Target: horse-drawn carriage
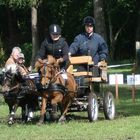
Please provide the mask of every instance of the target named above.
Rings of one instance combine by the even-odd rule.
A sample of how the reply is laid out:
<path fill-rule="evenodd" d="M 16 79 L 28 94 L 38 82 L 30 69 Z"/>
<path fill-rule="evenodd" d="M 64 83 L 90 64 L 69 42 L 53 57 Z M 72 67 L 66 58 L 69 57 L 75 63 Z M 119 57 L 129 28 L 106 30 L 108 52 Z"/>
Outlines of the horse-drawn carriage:
<path fill-rule="evenodd" d="M 115 115 L 115 104 L 113 94 L 109 91 L 105 92 L 103 88 L 103 84 L 107 83 L 107 63 L 105 62 L 101 62 L 99 66 L 95 66 L 93 61 L 92 60 L 91 56 L 81 56 L 77 57 L 70 57 L 70 64 L 67 70 L 69 72 L 73 75 L 75 79 L 78 86 L 77 91 L 77 96 L 74 101 L 69 110 L 72 111 L 87 111 L 89 121 L 96 121 L 98 118 L 99 109 L 104 111 L 105 118 L 110 120 L 114 119 Z M 93 73 L 94 72 L 90 71 L 90 67 L 98 67 L 99 71 L 99 76 L 93 75 Z M 77 71 L 78 64 L 79 65 L 80 65 L 82 64 L 86 65 L 87 69 L 87 71 Z M 96 88 L 100 88 L 101 89 L 97 92 L 94 87 L 94 85 L 98 85 L 99 86 Z"/>
<path fill-rule="evenodd" d="M 103 95 L 104 96 L 100 97 L 94 92 L 94 85 L 95 83 L 99 83 L 100 85 L 107 82 L 107 65 L 106 63 L 102 63 L 99 68 L 100 70 L 100 75 L 99 77 L 95 77 L 89 69 L 90 66 L 94 67 L 94 62 L 93 64 L 91 56 L 71 57 L 69 58 L 70 62 L 69 66 L 67 70 L 67 71 L 61 70 L 57 62 L 56 64 L 56 59 L 51 56 L 52 57 L 48 57 L 46 61 L 36 63 L 36 67 L 39 67 L 40 73 L 31 74 L 24 78 L 24 81 L 22 85 L 22 87 L 20 83 L 20 87 L 18 90 L 19 93 L 23 93 L 20 91 L 24 91 L 25 96 L 27 92 L 29 95 L 35 95 L 35 100 L 40 98 L 41 97 L 42 98 L 41 105 L 41 111 L 40 115 L 39 124 L 43 123 L 45 118 L 44 115 L 49 114 L 55 121 L 57 118 L 60 123 L 61 122 L 65 121 L 65 116 L 67 112 L 76 111 L 87 111 L 88 113 L 88 117 L 89 121 L 96 121 L 98 117 L 98 110 L 102 108 L 104 110 L 105 118 L 110 120 L 115 118 L 115 107 L 114 98 L 111 92 L 104 93 L 102 90 Z M 75 71 L 75 66 L 79 65 L 77 64 L 84 64 L 88 67 L 86 71 L 79 72 Z M 57 112 L 60 109 L 61 114 L 59 118 L 60 119 L 58 119 Z M 12 111 L 10 111 L 11 115 L 9 116 L 12 117 L 13 116 Z M 34 83 L 34 86 L 32 86 L 32 83 Z M 9 118 L 9 122 L 10 120 L 12 118 Z M 36 99 L 36 95 L 38 96 Z M 17 81 L 20 82 L 21 84 L 21 81 Z M 30 104 L 33 105 L 35 104 Z"/>
<path fill-rule="evenodd" d="M 60 117 L 59 121 L 63 121 L 62 116 L 64 117 L 65 116 L 67 112 L 78 111 L 87 111 L 89 121 L 96 121 L 98 118 L 98 110 L 101 109 L 104 111 L 105 118 L 110 120 L 114 119 L 115 115 L 115 104 L 113 94 L 109 91 L 105 93 L 102 85 L 107 82 L 107 63 L 105 62 L 101 62 L 99 66 L 95 66 L 92 60 L 91 56 L 81 56 L 79 57 L 70 57 L 69 60 L 69 65 L 67 69 L 67 71 L 60 70 L 58 66 L 55 62 L 55 60 L 50 59 L 47 59 L 47 64 L 43 67 L 42 72 L 43 73 L 44 73 L 42 80 L 44 86 L 44 90 L 49 93 L 50 92 L 58 92 L 62 94 L 63 96 L 63 100 L 61 100 L 62 104 L 60 105 L 65 106 L 62 110 L 61 109 L 63 115 Z M 95 76 L 91 70 L 90 72 L 90 68 L 94 67 L 98 67 L 99 69 L 100 76 L 96 77 Z M 86 71 L 77 71 L 76 68 L 83 63 L 87 67 Z M 94 86 L 95 84 L 99 84 L 101 88 L 100 93 L 97 94 L 95 90 L 94 91 Z M 47 112 L 49 109 L 49 114 L 51 109 L 50 108 L 46 110 Z M 50 96 L 48 93 L 45 97 Z M 49 101 L 49 97 L 48 98 Z M 50 103 L 49 106 L 50 107 Z"/>

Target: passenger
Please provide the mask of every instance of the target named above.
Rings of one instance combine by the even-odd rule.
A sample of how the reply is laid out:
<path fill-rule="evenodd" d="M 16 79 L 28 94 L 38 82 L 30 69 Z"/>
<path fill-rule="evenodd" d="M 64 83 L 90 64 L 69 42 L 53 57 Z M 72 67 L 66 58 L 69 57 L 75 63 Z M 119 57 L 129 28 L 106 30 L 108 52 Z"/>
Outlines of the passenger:
<path fill-rule="evenodd" d="M 10 56 L 6 62 L 5 65 L 5 67 L 10 64 L 16 64 L 17 62 L 18 57 L 21 52 L 21 49 L 18 47 L 14 47 L 12 50 L 12 52 Z"/>
<path fill-rule="evenodd" d="M 19 55 L 21 51 L 21 49 L 20 48 L 16 46 L 16 48 L 15 46 L 12 50 L 12 52 L 10 56 L 7 61 L 6 60 L 5 66 L 3 70 L 4 73 L 10 70 L 12 74 L 13 73 L 16 73 L 17 67 L 17 60 Z"/>
<path fill-rule="evenodd" d="M 18 56 L 17 62 L 18 66 L 18 69 L 21 75 L 24 76 L 28 75 L 30 73 L 28 69 L 26 68 L 24 64 L 25 62 L 25 58 L 23 53 L 20 53 Z"/>
<path fill-rule="evenodd" d="M 71 56 L 84 56 L 89 55 L 91 56 L 93 61 L 95 65 L 99 65 L 101 61 L 107 61 L 108 51 L 108 47 L 104 39 L 98 34 L 94 32 L 95 25 L 95 21 L 93 17 L 89 16 L 88 16 L 83 19 L 83 23 L 85 30 L 85 32 L 80 34 L 75 37 L 74 42 L 70 45 L 69 52 Z M 99 76 L 99 68 L 97 67 L 92 67 L 93 75 L 95 76 Z M 86 65 L 81 65 L 78 67 L 78 71 L 86 71 L 87 69 Z"/>
<path fill-rule="evenodd" d="M 41 62 L 43 62 L 43 58 L 44 59 L 48 56 L 46 55 L 51 55 L 56 58 L 58 63 L 60 64 L 60 68 L 66 69 L 66 63 L 68 59 L 68 45 L 66 41 L 65 42 L 65 38 L 61 37 L 61 29 L 59 25 L 55 24 L 51 24 L 49 27 L 49 36 L 45 38 L 41 45 L 41 47 L 37 55 L 37 58 L 36 59 Z"/>

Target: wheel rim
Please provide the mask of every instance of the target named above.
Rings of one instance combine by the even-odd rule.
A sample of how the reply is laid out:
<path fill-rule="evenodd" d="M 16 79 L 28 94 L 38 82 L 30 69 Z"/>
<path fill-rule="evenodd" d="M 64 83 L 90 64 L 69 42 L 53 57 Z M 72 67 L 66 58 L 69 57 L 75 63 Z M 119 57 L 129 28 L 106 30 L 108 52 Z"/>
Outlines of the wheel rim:
<path fill-rule="evenodd" d="M 108 96 L 108 98 L 107 102 L 108 100 L 107 105 L 107 113 L 110 119 L 113 119 L 114 118 L 115 110 L 114 99 L 113 101 L 112 97 Z"/>
<path fill-rule="evenodd" d="M 98 109 L 97 100 L 93 98 L 92 100 L 91 113 L 93 120 L 96 120 L 98 116 Z"/>

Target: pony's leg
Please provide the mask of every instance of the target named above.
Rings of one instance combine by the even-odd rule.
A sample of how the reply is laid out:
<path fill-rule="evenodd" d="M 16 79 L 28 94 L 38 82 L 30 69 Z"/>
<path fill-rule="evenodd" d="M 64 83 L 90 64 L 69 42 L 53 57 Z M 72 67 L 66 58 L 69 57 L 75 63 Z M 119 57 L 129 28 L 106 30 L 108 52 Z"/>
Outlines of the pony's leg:
<path fill-rule="evenodd" d="M 31 122 L 33 118 L 34 112 L 33 113 L 34 108 L 33 101 L 35 100 L 31 101 L 33 100 L 29 100 L 27 104 L 27 109 L 28 107 L 27 111 L 28 109 L 27 118 L 27 122 Z"/>
<path fill-rule="evenodd" d="M 58 117 L 57 112 L 57 104 L 54 104 L 52 105 L 51 118 L 53 121 L 57 120 Z"/>
<path fill-rule="evenodd" d="M 27 118 L 27 122 L 31 122 L 33 118 L 34 113 L 33 115 L 33 110 L 30 106 L 26 107 L 28 108 Z"/>
<path fill-rule="evenodd" d="M 12 106 L 12 109 L 9 117 L 8 124 L 11 125 L 15 122 L 14 121 L 15 113 L 18 107 L 18 104 L 16 104 Z"/>
<path fill-rule="evenodd" d="M 11 104 L 7 105 L 9 106 L 9 114 L 11 114 L 12 110 L 12 105 Z"/>
<path fill-rule="evenodd" d="M 57 120 L 58 117 L 57 112 L 57 107 L 58 103 L 61 103 L 63 99 L 63 97 L 62 93 L 58 92 L 54 92 L 54 96 L 55 95 L 53 99 L 51 100 L 52 110 L 51 114 L 52 120 Z"/>
<path fill-rule="evenodd" d="M 44 118 L 44 116 L 46 112 L 46 108 L 47 100 L 46 96 L 43 96 L 42 99 L 42 105 L 40 114 L 40 118 L 38 123 L 39 125 L 43 123 L 44 121 L 45 116 Z"/>
<path fill-rule="evenodd" d="M 71 104 L 72 100 L 72 97 L 69 95 L 65 95 L 62 102 L 62 113 L 58 121 L 59 122 L 63 122 L 67 119 L 65 118 L 67 111 L 68 113 L 68 108 Z"/>
<path fill-rule="evenodd" d="M 63 98 L 63 94 L 60 92 L 55 92 L 53 93 L 54 97 L 51 101 L 52 106 L 54 104 L 56 104 L 62 102 Z"/>
<path fill-rule="evenodd" d="M 22 115 L 22 121 L 24 122 L 25 120 L 25 123 L 27 119 L 26 112 L 26 105 L 22 106 L 22 111 L 21 109 L 22 113 L 21 111 Z"/>

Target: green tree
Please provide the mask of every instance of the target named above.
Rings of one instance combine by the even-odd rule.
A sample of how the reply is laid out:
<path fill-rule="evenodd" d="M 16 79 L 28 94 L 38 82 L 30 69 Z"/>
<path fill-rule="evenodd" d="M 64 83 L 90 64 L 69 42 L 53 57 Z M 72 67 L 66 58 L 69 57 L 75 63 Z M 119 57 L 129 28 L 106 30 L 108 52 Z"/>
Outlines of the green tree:
<path fill-rule="evenodd" d="M 38 49 L 38 41 L 37 24 L 37 9 L 40 4 L 43 1 L 39 0 L 1 0 L 0 6 L 1 5 L 6 7 L 8 18 L 8 24 L 9 30 L 8 35 L 9 33 L 8 45 L 11 49 L 9 49 L 9 51 L 13 48 L 12 47 L 16 45 L 21 43 L 21 41 L 20 37 L 22 37 L 19 31 L 20 30 L 20 26 L 22 26 L 20 22 L 18 22 L 17 16 L 16 12 L 20 10 L 24 10 L 25 12 L 25 9 L 31 9 L 31 20 L 30 18 L 32 25 L 31 23 L 32 35 L 32 57 L 31 62 L 33 62 L 34 62 L 35 56 Z M 32 64 L 34 63 L 30 63 Z"/>
<path fill-rule="evenodd" d="M 136 4 L 136 0 L 106 0 L 105 3 L 106 10 L 107 16 L 106 16 L 108 20 L 108 25 L 109 33 L 108 31 L 109 36 L 110 48 L 110 55 L 112 60 L 116 60 L 121 57 L 121 56 L 125 56 L 124 54 L 128 54 L 126 53 L 124 53 L 127 49 L 128 47 L 128 51 L 131 49 L 131 56 L 134 51 L 130 47 L 133 43 L 134 46 L 134 42 L 133 38 L 128 38 L 131 37 L 127 34 L 130 32 L 131 29 L 131 36 L 133 33 L 133 35 L 135 34 L 134 29 L 129 25 L 133 25 L 134 28 L 134 24 L 133 20 L 136 18 L 132 15 L 135 13 Z M 130 41 L 132 42 L 129 42 Z"/>

